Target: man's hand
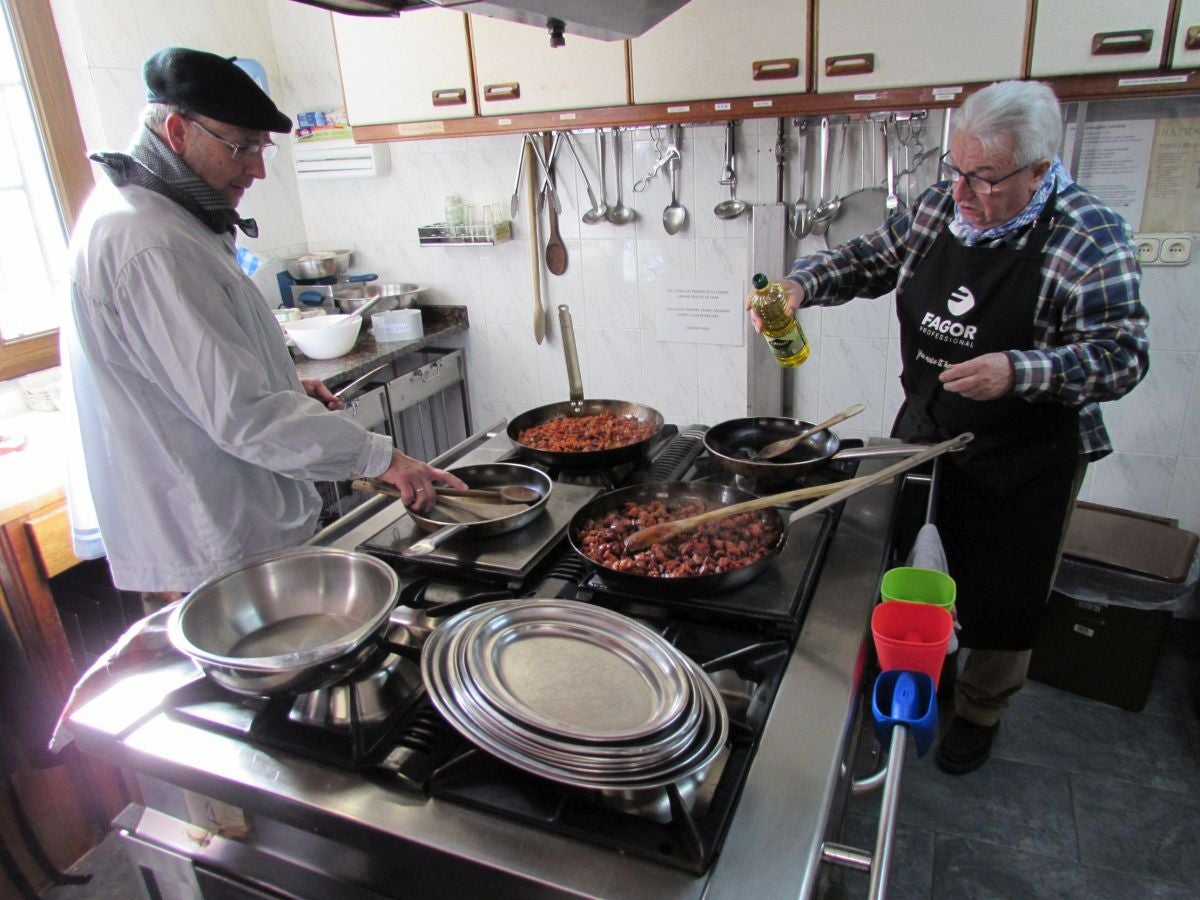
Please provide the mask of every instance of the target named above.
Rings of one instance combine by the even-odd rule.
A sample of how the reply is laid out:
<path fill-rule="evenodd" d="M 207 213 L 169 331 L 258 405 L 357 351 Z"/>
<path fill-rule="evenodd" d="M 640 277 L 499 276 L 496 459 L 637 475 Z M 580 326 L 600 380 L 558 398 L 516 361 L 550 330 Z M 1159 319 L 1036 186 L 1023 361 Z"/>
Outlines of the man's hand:
<path fill-rule="evenodd" d="M 995 399 L 1009 394 L 1015 385 L 1015 375 L 1011 361 L 1005 353 L 997 352 L 983 355 L 959 364 L 951 365 L 939 374 L 939 378 L 946 390 L 973 400 L 984 401 Z"/>
<path fill-rule="evenodd" d="M 302 379 L 302 384 L 307 395 L 324 403 L 327 409 L 335 411 L 343 409 L 345 405 L 343 401 L 335 396 L 320 379 Z"/>
<path fill-rule="evenodd" d="M 434 487 L 435 482 L 451 487 L 463 489 L 469 487 L 458 478 L 448 472 L 434 468 L 421 461 L 409 457 L 397 450 L 393 450 L 391 466 L 378 477 L 383 481 L 396 487 L 400 491 L 402 504 L 419 512 L 427 512 L 433 508 L 437 499 Z"/>
<path fill-rule="evenodd" d="M 802 288 L 792 280 L 784 278 L 779 281 L 787 296 L 787 312 L 794 315 L 797 310 L 803 306 L 804 292 Z M 752 324 L 756 333 L 762 333 L 762 321 L 753 310 L 752 303 L 757 293 L 752 291 L 745 300 L 745 308 L 749 311 Z"/>

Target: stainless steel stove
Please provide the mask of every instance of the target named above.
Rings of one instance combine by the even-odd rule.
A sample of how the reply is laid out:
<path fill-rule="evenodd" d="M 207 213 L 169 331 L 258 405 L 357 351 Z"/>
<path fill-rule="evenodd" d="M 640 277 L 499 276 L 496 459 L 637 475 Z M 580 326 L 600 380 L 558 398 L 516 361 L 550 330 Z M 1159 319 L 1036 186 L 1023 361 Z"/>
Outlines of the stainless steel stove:
<path fill-rule="evenodd" d="M 705 597 L 613 590 L 563 539 L 572 515 L 606 486 L 604 474 L 551 472 L 556 483 L 545 515 L 533 526 L 476 545 L 445 543 L 435 558 L 409 559 L 403 549 L 420 535 L 399 504 L 378 497 L 319 535 L 316 542 L 364 549 L 392 563 L 402 582 L 399 606 L 370 668 L 332 689 L 298 698 L 248 699 L 227 693 L 207 680 L 174 676 L 149 713 L 114 730 L 85 708 L 77 730 L 85 749 L 132 765 L 137 771 L 246 808 L 271 824 L 237 845 L 244 870 L 260 871 L 281 891 L 293 882 L 308 885 L 306 896 L 337 896 L 370 886 L 369 896 L 392 896 L 389 881 L 401 859 L 417 864 L 428 887 L 470 895 L 474 877 L 483 893 L 654 897 L 698 896 L 722 882 L 742 893 L 767 869 L 802 893 L 814 883 L 830 817 L 847 787 L 834 761 L 850 752 L 866 630 L 882 561 L 889 492 L 871 491 L 843 517 L 840 507 L 792 524 L 784 553 L 753 581 L 726 593 Z M 416 677 L 422 635 L 441 618 L 481 602 L 507 596 L 576 598 L 618 610 L 647 624 L 702 666 L 718 686 L 731 716 L 731 736 L 720 762 L 692 797 L 666 787 L 656 801 L 634 808 L 527 774 L 473 747 L 440 719 Z M 622 483 L 723 478 L 702 455 L 703 427 L 669 429 L 646 465 L 617 473 Z M 180 834 L 158 809 L 145 809 L 126 828 L 132 847 L 151 841 L 176 854 Z M 513 450 L 499 429 L 441 466 L 506 459 Z M 327 894 L 299 876 L 306 858 L 337 873 Z M 185 847 L 193 867 L 230 864 L 219 852 Z M 795 790 L 795 766 L 810 766 L 821 788 Z M 322 836 L 317 845 L 292 833 L 295 828 Z M 360 865 L 349 863 L 365 847 L 376 848 Z M 833 468 L 827 478 L 849 478 L 854 472 Z M 796 860 L 779 873 L 779 854 Z"/>

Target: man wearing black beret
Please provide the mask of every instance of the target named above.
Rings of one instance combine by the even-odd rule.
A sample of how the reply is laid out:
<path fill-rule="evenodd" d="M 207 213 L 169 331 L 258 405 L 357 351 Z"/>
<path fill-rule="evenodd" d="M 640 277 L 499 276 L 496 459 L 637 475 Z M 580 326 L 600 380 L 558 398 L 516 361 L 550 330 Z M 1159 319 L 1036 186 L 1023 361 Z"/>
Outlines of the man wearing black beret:
<path fill-rule="evenodd" d="M 293 124 L 234 59 L 187 48 L 168 48 L 151 56 L 143 67 L 147 104 L 130 152 L 93 155 L 104 171 L 75 228 L 71 243 L 71 315 L 62 330 L 63 359 L 70 372 L 90 497 L 72 487 L 69 499 L 76 536 L 93 500 L 101 547 L 77 544 L 77 552 L 106 553 L 116 586 L 170 600 L 246 556 L 300 544 L 314 533 L 321 504 L 312 481 L 378 477 L 398 487 L 405 503 L 427 510 L 435 498 L 434 480 L 462 487 L 462 481 L 394 450 L 389 439 L 331 411 L 343 406 L 320 381 L 301 382 L 268 303 L 236 263 L 235 229 L 257 237 L 256 223 L 238 216 L 237 205 L 277 150 L 270 133 L 288 133 Z"/>

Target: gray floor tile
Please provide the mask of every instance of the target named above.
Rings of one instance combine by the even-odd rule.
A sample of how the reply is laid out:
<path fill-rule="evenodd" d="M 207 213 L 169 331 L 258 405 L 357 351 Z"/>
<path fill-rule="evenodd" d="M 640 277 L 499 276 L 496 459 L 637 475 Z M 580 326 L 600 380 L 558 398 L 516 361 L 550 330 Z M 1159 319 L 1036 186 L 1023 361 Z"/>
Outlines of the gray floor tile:
<path fill-rule="evenodd" d="M 939 835 L 935 842 L 933 900 L 1079 900 L 1127 900 L 1147 898 L 1178 900 L 1195 897 L 1192 892 L 1178 886 L 1139 878 L 1131 874 L 1078 864 L 955 836 Z"/>
<path fill-rule="evenodd" d="M 1200 659 L 1190 656 L 1177 646 L 1168 641 L 1160 657 L 1145 708 L 1143 713 L 1185 719 L 1195 719 L 1195 694 L 1200 682 Z"/>
<path fill-rule="evenodd" d="M 1200 797 L 1153 789 L 1131 781 L 1079 775 L 1071 777 L 1081 861 L 1086 864 L 1111 866 L 1140 876 L 1187 886 L 1200 894 Z"/>
<path fill-rule="evenodd" d="M 932 753 L 905 768 L 900 807 L 900 821 L 906 825 L 993 843 L 1071 861 L 1078 859 L 1069 781 L 1067 774 L 1042 767 L 1016 763 L 994 758 L 978 770 L 961 776 L 949 775 L 936 768 Z"/>

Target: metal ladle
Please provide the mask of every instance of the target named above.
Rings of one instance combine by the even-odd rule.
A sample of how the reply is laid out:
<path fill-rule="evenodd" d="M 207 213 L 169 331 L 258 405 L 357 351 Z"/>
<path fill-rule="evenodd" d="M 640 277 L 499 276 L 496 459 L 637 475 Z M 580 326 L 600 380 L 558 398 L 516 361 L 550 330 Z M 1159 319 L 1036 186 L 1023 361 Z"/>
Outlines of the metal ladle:
<path fill-rule="evenodd" d="M 830 200 L 825 199 L 830 152 L 830 123 L 828 118 L 822 118 L 821 122 L 819 175 L 820 181 L 820 198 L 817 208 L 812 212 L 811 229 L 812 234 L 822 235 L 827 231 L 829 222 L 837 215 L 841 205 L 841 199 L 836 195 Z"/>
<path fill-rule="evenodd" d="M 582 217 L 582 221 L 586 224 L 594 224 L 605 219 L 607 211 L 607 204 L 602 195 L 599 199 L 595 194 L 586 170 L 575 147 L 573 137 L 570 131 L 565 131 L 563 135 L 584 179 L 587 193 L 591 207 Z M 600 129 L 597 129 L 597 140 L 600 147 L 600 161 L 603 193 L 604 148 Z"/>
<path fill-rule="evenodd" d="M 621 139 L 619 130 L 614 128 L 613 132 L 614 140 L 614 160 L 616 171 L 617 194 L 616 205 L 608 209 L 606 217 L 610 223 L 618 225 L 630 224 L 638 217 L 636 211 L 624 205 L 622 195 L 623 191 L 622 184 L 622 160 Z"/>
<path fill-rule="evenodd" d="M 686 225 L 688 217 L 688 210 L 677 200 L 677 172 L 679 164 L 679 156 L 677 148 L 679 126 L 671 126 L 671 134 L 672 138 L 669 149 L 675 151 L 675 157 L 668 163 L 671 191 L 670 202 L 663 212 L 663 223 L 665 231 L 670 235 L 676 234 Z"/>
<path fill-rule="evenodd" d="M 726 138 L 725 155 L 726 161 L 721 184 L 730 186 L 730 197 L 718 203 L 714 209 L 714 215 L 722 219 L 733 219 L 738 217 L 746 211 L 747 205 L 744 201 L 737 199 L 735 195 L 736 186 L 735 151 L 734 121 L 730 120 L 726 126 Z"/>

